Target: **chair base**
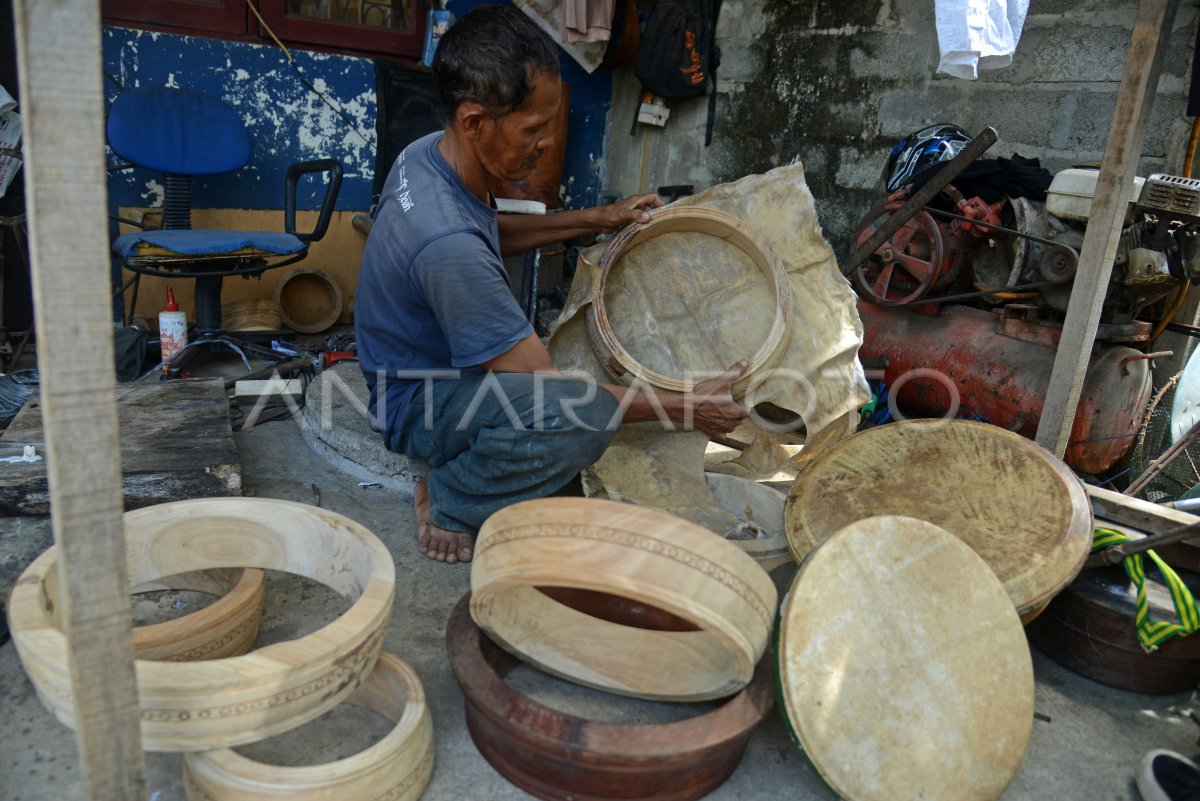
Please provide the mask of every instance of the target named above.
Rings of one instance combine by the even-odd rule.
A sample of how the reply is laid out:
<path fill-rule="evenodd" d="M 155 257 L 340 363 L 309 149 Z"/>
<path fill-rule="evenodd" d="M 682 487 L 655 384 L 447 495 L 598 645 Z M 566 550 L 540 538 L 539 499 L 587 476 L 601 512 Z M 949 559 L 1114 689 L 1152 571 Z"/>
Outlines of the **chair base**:
<path fill-rule="evenodd" d="M 218 351 L 233 353 L 241 357 L 249 373 L 253 369 L 248 359 L 255 357 L 281 362 L 291 358 L 290 354 L 281 353 L 246 339 L 240 338 L 223 331 L 220 330 L 202 334 L 166 364 L 166 376 L 173 378 L 181 378 L 182 374 L 204 358 Z"/>

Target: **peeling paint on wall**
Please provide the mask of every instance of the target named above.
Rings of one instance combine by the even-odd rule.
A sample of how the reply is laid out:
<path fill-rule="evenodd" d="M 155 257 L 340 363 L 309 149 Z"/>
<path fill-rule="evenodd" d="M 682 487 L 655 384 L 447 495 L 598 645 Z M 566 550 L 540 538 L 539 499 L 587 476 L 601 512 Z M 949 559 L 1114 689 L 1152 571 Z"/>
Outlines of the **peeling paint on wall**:
<path fill-rule="evenodd" d="M 278 47 L 110 27 L 104 29 L 104 66 L 125 86 L 172 86 L 216 94 L 241 113 L 255 146 L 250 163 L 235 174 L 197 178 L 193 189 L 196 206 L 282 209 L 286 169 L 293 162 L 330 157 L 340 160 L 345 171 L 337 209 L 367 210 L 374 176 L 376 100 L 373 63 L 369 59 L 294 51 L 292 65 Z M 143 205 L 161 194 L 158 177 L 138 169 L 116 175 L 109 183 L 113 204 Z M 302 181 L 298 206 L 315 209 L 325 188 L 314 180 Z M 110 83 L 107 88 L 109 103 L 120 91 Z"/>
<path fill-rule="evenodd" d="M 345 171 L 337 209 L 366 211 L 370 207 L 375 168 L 377 102 L 374 63 L 368 58 L 293 50 L 294 66 L 278 47 L 105 26 L 103 30 L 104 67 L 123 86 L 174 86 L 217 94 L 241 112 L 255 145 L 251 164 L 233 175 L 205 177 L 194 182 L 194 201 L 197 206 L 259 208 L 282 208 L 285 171 L 292 162 L 325 157 L 339 158 Z M 590 154 L 602 151 L 612 85 L 610 70 L 598 70 L 590 76 L 564 56 L 562 75 L 572 90 L 564 173 L 567 207 L 578 208 L 595 204 L 605 183 L 606 163 Z M 159 177 L 134 169 L 110 177 L 110 204 L 143 205 L 153 193 L 147 186 Z M 312 186 L 301 200 L 301 207 L 316 207 L 322 187 Z M 480 0 L 455 0 L 455 11 L 460 15 Z M 120 90 L 110 81 L 105 87 L 109 103 Z M 329 99 L 327 104 L 304 80 Z"/>

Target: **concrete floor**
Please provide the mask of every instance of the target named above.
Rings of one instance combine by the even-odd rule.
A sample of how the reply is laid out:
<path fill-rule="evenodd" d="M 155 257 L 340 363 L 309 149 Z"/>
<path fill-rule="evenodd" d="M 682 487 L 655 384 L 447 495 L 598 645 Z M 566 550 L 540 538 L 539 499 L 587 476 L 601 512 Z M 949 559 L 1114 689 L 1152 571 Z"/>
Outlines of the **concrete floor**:
<path fill-rule="evenodd" d="M 396 602 L 384 647 L 408 660 L 422 678 L 435 724 L 436 769 L 424 798 L 433 801 L 529 798 L 498 775 L 477 752 L 463 723 L 463 700 L 450 672 L 443 645 L 444 625 L 452 607 L 469 587 L 469 566 L 436 564 L 423 559 L 415 549 L 412 508 L 394 488 L 360 488 L 361 477 L 340 471 L 313 452 L 292 420 L 264 424 L 237 436 L 247 494 L 314 503 L 349 516 L 373 530 L 393 552 L 397 570 Z M 1085 799 L 1095 801 L 1138 799 L 1131 779 L 1141 756 L 1147 749 L 1165 747 L 1195 756 L 1200 730 L 1186 712 L 1199 704 L 1195 693 L 1152 697 L 1109 688 L 1071 673 L 1034 651 L 1037 718 L 1024 764 L 1003 797 L 1005 801 Z M 72 732 L 56 721 L 38 701 L 10 643 L 0 647 L 0 801 L 59 801 L 84 797 Z M 790 742 L 775 711 L 752 737 L 741 768 L 710 799 L 834 798 Z M 326 761 L 366 748 L 387 726 L 372 714 L 343 707 L 289 735 L 251 747 L 251 755 L 293 765 Z M 341 612 L 347 604 L 319 585 L 282 574 L 270 574 L 260 644 L 293 637 L 316 628 Z M 661 720 L 681 714 L 674 706 L 627 701 L 577 688 L 521 668 L 513 682 L 539 699 L 582 714 L 601 706 L 619 717 Z M 0 592 L 5 594 L 23 567 L 52 542 L 47 519 L 0 519 Z M 178 754 L 147 754 L 148 783 L 151 801 L 183 801 Z M 138 602 L 136 616 L 147 619 L 192 599 L 167 595 Z M 782 568 L 773 574 L 781 588 L 789 581 L 795 568 Z"/>

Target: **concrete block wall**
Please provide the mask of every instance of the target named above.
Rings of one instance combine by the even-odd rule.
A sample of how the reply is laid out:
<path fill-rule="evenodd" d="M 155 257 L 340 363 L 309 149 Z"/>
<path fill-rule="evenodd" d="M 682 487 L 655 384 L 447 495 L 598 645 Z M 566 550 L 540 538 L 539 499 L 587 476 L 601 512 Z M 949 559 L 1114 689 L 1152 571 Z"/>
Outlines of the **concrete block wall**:
<path fill-rule="evenodd" d="M 1136 11 L 1133 0 L 1033 0 L 1013 64 L 970 81 L 934 74 L 939 59 L 933 0 L 724 0 L 717 32 L 724 59 L 719 72 L 717 125 L 712 146 L 702 146 L 708 98 L 670 102 L 672 116 L 665 130 L 641 126 L 633 137 L 629 131 L 641 87 L 628 69 L 616 73 L 607 144 L 609 192 L 624 194 L 653 190 L 659 185 L 693 183 L 699 189 L 800 159 L 804 164 L 825 234 L 840 257 L 848 253 L 859 220 L 884 197 L 876 188 L 888 151 L 902 135 L 932 122 L 955 122 L 973 133 L 992 124 L 1001 137 L 986 156 L 1038 158 L 1049 171 L 1101 160 Z M 1181 3 L 1171 35 L 1138 174 L 1181 172 L 1190 124 L 1184 110 L 1198 15 L 1195 4 Z"/>

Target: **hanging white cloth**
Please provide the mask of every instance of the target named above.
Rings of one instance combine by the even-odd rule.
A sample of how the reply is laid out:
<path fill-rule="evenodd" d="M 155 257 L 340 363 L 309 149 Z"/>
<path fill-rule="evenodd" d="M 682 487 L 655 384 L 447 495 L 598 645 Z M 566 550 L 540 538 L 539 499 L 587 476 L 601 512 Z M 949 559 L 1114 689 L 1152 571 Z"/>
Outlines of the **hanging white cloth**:
<path fill-rule="evenodd" d="M 1010 65 L 1017 46 L 1028 10 L 1029 0 L 935 0 L 935 15 L 941 58 L 936 71 L 966 79 L 977 79 L 979 69 L 999 69 Z"/>

